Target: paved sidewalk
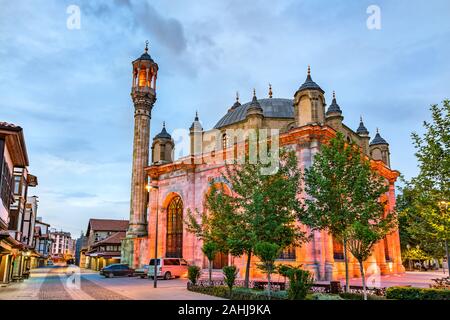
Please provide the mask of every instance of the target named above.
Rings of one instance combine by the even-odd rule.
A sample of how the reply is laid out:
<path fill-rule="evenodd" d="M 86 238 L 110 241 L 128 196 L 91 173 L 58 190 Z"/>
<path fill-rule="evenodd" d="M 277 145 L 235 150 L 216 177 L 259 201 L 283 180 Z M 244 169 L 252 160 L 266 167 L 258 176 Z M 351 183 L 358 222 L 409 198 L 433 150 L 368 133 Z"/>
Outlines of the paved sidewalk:
<path fill-rule="evenodd" d="M 217 300 L 218 298 L 189 291 L 186 288 L 187 279 L 162 280 L 158 280 L 158 288 L 153 288 L 153 281 L 136 277 L 123 277 L 105 278 L 91 270 L 80 269 L 73 267 L 58 267 L 33 269 L 30 278 L 21 282 L 14 282 L 0 288 L 0 300 Z"/>

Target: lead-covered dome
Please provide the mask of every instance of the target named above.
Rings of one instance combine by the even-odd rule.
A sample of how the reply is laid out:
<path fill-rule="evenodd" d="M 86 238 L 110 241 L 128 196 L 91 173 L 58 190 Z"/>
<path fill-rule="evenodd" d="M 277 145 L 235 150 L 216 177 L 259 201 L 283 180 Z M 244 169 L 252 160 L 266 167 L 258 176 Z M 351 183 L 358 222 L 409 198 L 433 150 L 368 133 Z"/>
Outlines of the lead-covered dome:
<path fill-rule="evenodd" d="M 266 99 L 259 99 L 257 100 L 259 104 L 263 111 L 264 118 L 277 118 L 294 119 L 294 115 L 293 100 L 289 99 L 275 98 L 268 98 Z M 245 120 L 247 112 L 253 102 L 248 102 L 239 106 L 234 109 L 229 110 L 229 112 L 218 121 L 214 128 L 217 129 Z"/>

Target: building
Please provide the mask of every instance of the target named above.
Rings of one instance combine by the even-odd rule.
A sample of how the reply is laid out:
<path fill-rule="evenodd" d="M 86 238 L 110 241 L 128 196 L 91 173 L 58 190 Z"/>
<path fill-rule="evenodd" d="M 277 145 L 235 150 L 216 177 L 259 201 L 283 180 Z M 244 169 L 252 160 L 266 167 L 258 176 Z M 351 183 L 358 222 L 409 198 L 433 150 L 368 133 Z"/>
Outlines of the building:
<path fill-rule="evenodd" d="M 76 240 L 72 239 L 70 233 L 62 230 L 58 231 L 56 229 L 52 229 L 49 235 L 52 242 L 51 245 L 50 254 L 53 261 L 58 262 L 62 262 L 73 263 L 74 261 L 75 254 Z"/>
<path fill-rule="evenodd" d="M 393 210 L 395 203 L 395 182 L 400 172 L 390 168 L 390 155 L 389 144 L 377 131 L 372 141 L 362 119 L 355 130 L 343 122 L 344 116 L 333 91 L 331 104 L 326 108 L 326 93 L 312 78 L 309 66 L 305 81 L 294 92 L 293 98 L 275 98 L 270 85 L 267 98 L 258 98 L 254 90 L 251 102 L 240 103 L 238 95 L 231 107 L 224 109 L 224 113 L 212 130 L 204 131 L 197 115 L 189 129 L 191 142 L 190 154 L 180 159 L 173 159 L 174 142 L 164 125 L 161 132 L 154 137 L 152 145 L 152 160 L 149 166 L 149 136 L 151 112 L 156 100 L 156 82 L 158 66 L 150 56 L 147 47 L 141 57 L 132 62 L 133 69 L 131 94 L 135 111 L 132 177 L 131 188 L 130 221 L 126 239 L 122 242 L 122 261 L 134 267 L 147 263 L 154 255 L 155 234 L 158 234 L 158 256 L 173 257 L 182 257 L 190 263 L 206 268 L 208 263 L 201 250 L 202 244 L 195 236 L 184 229 L 183 220 L 188 209 L 202 211 L 205 206 L 205 196 L 213 185 L 222 185 L 228 193 L 233 192 L 221 176 L 225 158 L 238 152 L 238 148 L 246 145 L 238 140 L 260 129 L 270 129 L 279 132 L 279 146 L 294 149 L 301 168 L 308 168 L 321 145 L 339 132 L 343 133 L 347 140 L 355 142 L 369 158 L 374 169 L 381 173 L 389 185 L 389 191 L 385 195 L 388 202 L 388 210 Z M 286 249 L 277 262 L 303 266 L 314 273 L 316 279 L 321 280 L 341 279 L 345 276 L 342 245 L 325 231 L 312 232 L 305 227 L 313 239 L 300 247 Z M 396 231 L 377 244 L 365 267 L 378 270 L 383 274 L 403 272 L 398 232 Z M 226 265 L 235 264 L 242 274 L 245 269 L 246 257 L 235 257 L 225 254 L 217 254 L 213 267 L 219 269 Z M 360 277 L 359 265 L 354 257 L 349 257 L 350 277 Z M 257 261 L 254 257 L 251 262 L 251 278 L 262 276 L 256 265 Z M 153 187 L 149 197 L 146 187 L 150 179 Z"/>
<path fill-rule="evenodd" d="M 12 124 L 4 122 L 0 122 L 0 171 L 1 175 L 0 186 L 1 193 L 0 214 L 0 282 L 7 283 L 13 280 L 21 278 L 26 271 L 30 268 L 31 258 L 35 253 L 33 249 L 33 223 L 30 218 L 33 213 L 33 203 L 27 207 L 27 201 L 28 187 L 33 187 L 37 185 L 37 178 L 28 172 L 29 161 L 22 128 Z"/>
<path fill-rule="evenodd" d="M 35 240 L 35 251 L 39 254 L 39 258 L 36 267 L 40 267 L 44 266 L 50 257 L 51 248 L 52 240 L 50 237 L 50 224 L 44 223 L 41 217 L 37 217 L 35 223 L 35 234 L 34 232 Z"/>
<path fill-rule="evenodd" d="M 86 233 L 87 241 L 86 247 L 81 249 L 80 258 L 80 266 L 91 269 L 96 270 L 113 263 L 119 263 L 121 260 L 121 241 L 124 237 L 129 225 L 129 220 L 97 219 L 90 219 Z"/>
<path fill-rule="evenodd" d="M 85 261 L 85 256 L 83 253 L 83 261 L 81 261 L 81 255 L 82 249 L 87 247 L 87 238 L 84 234 L 82 231 L 80 237 L 76 240 L 75 259 L 75 265 L 79 266 L 84 265 Z"/>

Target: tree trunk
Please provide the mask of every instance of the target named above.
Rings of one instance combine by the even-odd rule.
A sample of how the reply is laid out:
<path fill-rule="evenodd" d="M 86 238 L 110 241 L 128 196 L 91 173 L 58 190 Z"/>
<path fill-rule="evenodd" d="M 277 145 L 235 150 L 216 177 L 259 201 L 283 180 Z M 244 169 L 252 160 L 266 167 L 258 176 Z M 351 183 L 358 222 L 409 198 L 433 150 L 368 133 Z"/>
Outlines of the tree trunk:
<path fill-rule="evenodd" d="M 271 294 L 271 272 L 269 271 L 267 275 L 268 283 L 268 294 L 270 300 Z"/>
<path fill-rule="evenodd" d="M 252 251 L 249 251 L 247 255 L 248 255 L 247 258 L 246 268 L 245 277 L 245 282 L 244 284 L 245 288 L 249 288 L 249 277 L 250 267 Z"/>
<path fill-rule="evenodd" d="M 447 271 L 449 274 L 450 277 L 450 258 L 448 246 L 448 242 L 446 239 L 445 243 L 445 247 L 447 259 Z"/>
<path fill-rule="evenodd" d="M 365 277 L 363 262 L 364 261 L 359 261 L 361 274 L 363 287 L 364 299 L 365 300 L 367 300 L 367 291 Z"/>
<path fill-rule="evenodd" d="M 345 273 L 346 279 L 345 292 L 349 292 L 349 269 L 348 262 L 347 245 L 347 240 L 348 239 L 344 238 L 343 243 L 344 258 L 345 268 Z"/>
<path fill-rule="evenodd" d="M 209 282 L 209 286 L 212 286 L 212 260 L 208 260 L 209 264 L 208 262 L 208 267 L 209 277 L 208 275 Z"/>

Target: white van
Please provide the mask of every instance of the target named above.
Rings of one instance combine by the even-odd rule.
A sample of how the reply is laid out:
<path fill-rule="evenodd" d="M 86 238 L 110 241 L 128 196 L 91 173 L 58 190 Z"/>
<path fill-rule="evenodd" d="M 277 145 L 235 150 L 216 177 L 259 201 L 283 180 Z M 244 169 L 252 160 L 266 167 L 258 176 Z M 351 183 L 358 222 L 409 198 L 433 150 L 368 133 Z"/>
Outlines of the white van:
<path fill-rule="evenodd" d="M 157 277 L 163 277 L 166 281 L 175 277 L 186 277 L 188 270 L 188 265 L 187 261 L 181 258 L 158 258 L 157 261 Z M 147 273 L 148 278 L 153 278 L 154 274 L 155 259 L 151 259 L 149 263 L 148 270 L 148 275 Z"/>

